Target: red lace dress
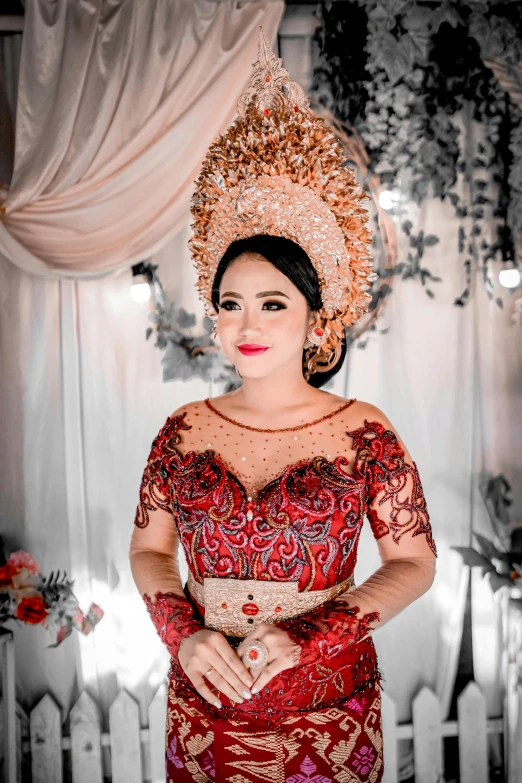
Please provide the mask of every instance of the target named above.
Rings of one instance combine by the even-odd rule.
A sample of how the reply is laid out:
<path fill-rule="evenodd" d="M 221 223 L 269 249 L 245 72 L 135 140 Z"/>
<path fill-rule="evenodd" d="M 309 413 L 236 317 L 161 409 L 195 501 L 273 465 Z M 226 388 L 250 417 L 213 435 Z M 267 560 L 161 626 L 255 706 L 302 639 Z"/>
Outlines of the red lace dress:
<path fill-rule="evenodd" d="M 226 781 L 233 783 L 317 783 L 381 781 L 383 769 L 379 674 L 371 633 L 428 589 L 433 579 L 436 552 L 417 468 L 391 425 L 378 409 L 351 399 L 327 417 L 289 430 L 265 430 L 246 427 L 224 416 L 209 400 L 187 405 L 168 418 L 154 442 L 143 476 L 131 547 L 131 569 L 159 633 L 171 653 L 166 744 L 167 783 Z M 276 675 L 258 695 L 237 705 L 221 694 L 222 710 L 201 699 L 179 665 L 176 653 L 183 638 L 204 627 L 204 610 L 181 588 L 177 568 L 177 550 L 180 542 L 190 570 L 197 583 L 208 577 L 298 582 L 299 591 L 323 590 L 347 579 L 355 568 L 360 531 L 367 513 L 383 564 L 366 582 L 318 608 L 280 624 L 302 648 L 299 664 Z"/>

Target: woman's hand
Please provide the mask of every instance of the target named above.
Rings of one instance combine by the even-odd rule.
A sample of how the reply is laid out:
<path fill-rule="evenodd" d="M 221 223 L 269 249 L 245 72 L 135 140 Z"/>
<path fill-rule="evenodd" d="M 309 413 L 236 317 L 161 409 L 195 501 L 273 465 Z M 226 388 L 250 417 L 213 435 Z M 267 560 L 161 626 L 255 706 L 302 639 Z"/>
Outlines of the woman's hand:
<path fill-rule="evenodd" d="M 268 650 L 268 658 L 266 663 L 262 668 L 252 666 L 249 670 L 255 679 L 251 692 L 255 694 L 261 690 L 274 676 L 286 669 L 295 667 L 298 663 L 301 653 L 301 647 L 292 641 L 286 631 L 270 624 L 259 624 L 256 629 L 243 640 L 237 649 L 237 654 L 241 657 L 245 652 L 250 642 L 258 640 L 264 643 Z"/>
<path fill-rule="evenodd" d="M 210 703 L 219 708 L 223 705 L 204 681 L 204 677 L 216 688 L 233 702 L 242 703 L 244 698 L 251 698 L 250 688 L 254 679 L 238 656 L 221 633 L 204 629 L 194 633 L 182 640 L 178 654 L 178 660 L 183 670 L 199 694 Z"/>

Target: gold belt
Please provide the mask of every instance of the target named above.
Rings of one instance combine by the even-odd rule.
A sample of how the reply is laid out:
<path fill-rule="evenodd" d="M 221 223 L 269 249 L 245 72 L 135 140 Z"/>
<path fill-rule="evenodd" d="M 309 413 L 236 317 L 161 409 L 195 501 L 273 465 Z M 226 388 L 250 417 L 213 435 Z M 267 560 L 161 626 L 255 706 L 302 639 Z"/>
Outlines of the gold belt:
<path fill-rule="evenodd" d="M 203 585 L 196 581 L 189 571 L 188 588 L 195 601 L 205 609 L 205 627 L 219 631 L 230 636 L 247 636 L 259 623 L 273 623 L 295 617 L 337 597 L 354 586 L 353 574 L 342 582 L 324 590 L 304 592 L 298 592 L 298 585 L 296 581 L 283 582 L 256 580 L 245 580 L 230 578 L 204 578 Z"/>

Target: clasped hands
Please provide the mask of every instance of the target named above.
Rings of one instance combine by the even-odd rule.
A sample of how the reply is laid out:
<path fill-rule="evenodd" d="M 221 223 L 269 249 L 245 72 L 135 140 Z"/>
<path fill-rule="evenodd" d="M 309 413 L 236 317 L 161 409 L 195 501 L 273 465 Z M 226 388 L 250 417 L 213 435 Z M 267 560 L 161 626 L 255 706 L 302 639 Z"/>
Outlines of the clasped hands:
<path fill-rule="evenodd" d="M 204 699 L 218 708 L 222 707 L 220 700 L 205 682 L 205 679 L 220 692 L 228 697 L 231 701 L 239 704 L 261 691 L 273 677 L 288 668 L 296 666 L 300 658 L 301 648 L 292 641 L 286 631 L 270 624 L 259 624 L 254 631 L 244 639 L 236 650 L 232 648 L 225 637 L 219 632 L 203 629 L 194 633 L 182 640 L 178 653 L 178 660 L 183 670 L 196 690 Z M 255 640 L 263 642 L 268 650 L 268 658 L 264 666 L 247 668 L 241 659 L 249 643 Z"/>

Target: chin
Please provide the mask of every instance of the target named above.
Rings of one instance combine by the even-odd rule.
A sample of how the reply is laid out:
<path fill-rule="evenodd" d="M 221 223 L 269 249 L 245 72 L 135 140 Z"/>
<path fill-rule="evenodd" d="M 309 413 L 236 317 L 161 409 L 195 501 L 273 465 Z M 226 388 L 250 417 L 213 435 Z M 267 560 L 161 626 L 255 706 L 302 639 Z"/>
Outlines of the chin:
<path fill-rule="evenodd" d="M 274 371 L 269 368 L 258 368 L 246 367 L 236 364 L 237 369 L 241 375 L 243 379 L 248 378 L 256 379 L 268 377 Z"/>

